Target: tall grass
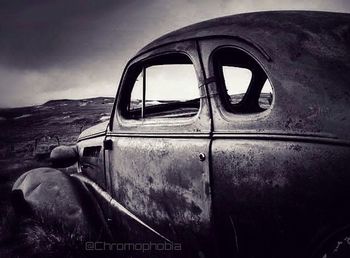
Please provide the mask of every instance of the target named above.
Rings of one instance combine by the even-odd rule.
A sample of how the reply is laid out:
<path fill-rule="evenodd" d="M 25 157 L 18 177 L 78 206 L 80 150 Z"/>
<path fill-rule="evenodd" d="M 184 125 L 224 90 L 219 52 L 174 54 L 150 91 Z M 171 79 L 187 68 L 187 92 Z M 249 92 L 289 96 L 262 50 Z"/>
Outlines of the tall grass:
<path fill-rule="evenodd" d="M 35 218 L 17 216 L 11 208 L 5 217 L 4 215 L 1 222 L 1 241 L 0 245 L 2 250 L 0 253 L 1 257 L 72 257 L 81 257 L 84 252 L 84 243 L 90 239 L 84 237 L 81 233 L 69 230 L 59 223 L 46 223 L 43 218 Z"/>

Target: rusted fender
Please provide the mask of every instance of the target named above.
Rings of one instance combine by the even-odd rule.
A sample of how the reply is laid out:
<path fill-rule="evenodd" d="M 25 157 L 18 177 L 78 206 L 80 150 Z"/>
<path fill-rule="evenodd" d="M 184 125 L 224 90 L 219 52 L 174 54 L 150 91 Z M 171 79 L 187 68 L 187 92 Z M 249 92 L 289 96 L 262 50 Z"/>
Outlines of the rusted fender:
<path fill-rule="evenodd" d="M 109 238 L 110 235 L 104 221 L 102 212 L 94 197 L 85 185 L 78 180 L 58 170 L 51 168 L 37 168 L 29 171 L 20 176 L 13 185 L 12 192 L 12 203 L 17 213 L 33 216 L 49 223 L 57 223 L 68 229 L 85 236 L 97 235 Z"/>

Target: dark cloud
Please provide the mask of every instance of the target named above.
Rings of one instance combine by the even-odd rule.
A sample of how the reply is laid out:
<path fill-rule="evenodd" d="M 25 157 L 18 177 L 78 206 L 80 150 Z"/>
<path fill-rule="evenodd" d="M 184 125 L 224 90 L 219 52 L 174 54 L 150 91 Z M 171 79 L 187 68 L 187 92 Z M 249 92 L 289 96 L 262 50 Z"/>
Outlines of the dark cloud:
<path fill-rule="evenodd" d="M 0 43 L 0 51 L 1 61 L 3 64 L 26 68 L 30 68 L 50 65 L 56 62 L 68 62 L 80 56 L 84 56 L 89 46 L 89 42 L 84 41 L 84 35 L 95 29 L 99 18 L 113 11 L 120 4 L 116 1 L 96 1 L 88 0 L 72 1 L 68 0 L 52 1 L 36 0 L 38 1 L 6 1 L 2 2 L 0 20 L 0 30 L 1 34 Z M 95 52 L 97 46 L 91 46 Z M 83 40 L 78 40 L 80 35 Z"/>

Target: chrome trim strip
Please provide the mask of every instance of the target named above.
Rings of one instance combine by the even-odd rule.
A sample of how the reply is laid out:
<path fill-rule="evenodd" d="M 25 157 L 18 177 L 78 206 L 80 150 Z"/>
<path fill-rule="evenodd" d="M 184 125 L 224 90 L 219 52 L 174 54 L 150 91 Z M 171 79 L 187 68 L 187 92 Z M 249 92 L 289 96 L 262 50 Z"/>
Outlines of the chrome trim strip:
<path fill-rule="evenodd" d="M 98 132 L 93 134 L 80 137 L 79 137 L 77 141 L 79 142 L 80 141 L 89 139 L 94 138 L 100 137 L 101 136 L 105 136 L 106 132 L 105 134 L 105 131 L 100 131 L 102 132 Z"/>
<path fill-rule="evenodd" d="M 114 199 L 113 198 L 109 193 L 105 191 L 100 187 L 93 181 L 86 177 L 78 174 L 73 174 L 70 176 L 74 177 L 87 184 L 94 188 L 99 195 L 109 203 L 110 203 L 112 207 L 123 213 L 134 220 L 148 229 L 166 241 L 171 243 L 171 241 L 161 234 L 152 228 L 142 221 Z"/>
<path fill-rule="evenodd" d="M 232 138 L 237 139 L 248 139 L 265 140 L 269 140 L 292 141 L 307 142 L 326 143 L 330 144 L 339 145 L 350 146 L 350 141 L 344 139 L 340 139 L 332 137 L 328 137 L 320 135 L 302 135 L 294 134 L 296 135 L 288 134 L 269 134 L 239 133 L 213 133 L 213 138 L 216 139 Z"/>
<path fill-rule="evenodd" d="M 212 135 L 213 138 L 221 139 L 225 138 L 244 139 L 271 140 L 291 141 L 310 142 L 328 143 L 329 144 L 350 146 L 350 141 L 345 139 L 339 139 L 332 135 L 312 134 L 294 134 L 272 133 L 234 133 L 214 132 Z M 110 132 L 106 133 L 102 132 L 91 135 L 79 138 L 78 142 L 85 140 L 102 136 L 113 137 L 134 137 L 157 138 L 209 138 L 211 137 L 209 132 L 198 132 L 194 133 L 190 132 L 178 133 L 157 132 L 153 133 L 123 132 L 118 133 Z"/>
<path fill-rule="evenodd" d="M 163 133 L 165 132 L 157 133 L 114 133 L 110 132 L 106 135 L 108 136 L 117 137 L 138 137 L 157 138 L 209 138 L 211 134 L 207 133 Z"/>

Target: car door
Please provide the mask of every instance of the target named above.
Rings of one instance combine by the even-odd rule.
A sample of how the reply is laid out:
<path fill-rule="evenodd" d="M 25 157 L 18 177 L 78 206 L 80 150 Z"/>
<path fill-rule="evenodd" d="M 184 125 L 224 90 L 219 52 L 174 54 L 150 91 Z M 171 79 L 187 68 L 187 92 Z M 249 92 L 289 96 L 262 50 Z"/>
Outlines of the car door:
<path fill-rule="evenodd" d="M 224 38 L 199 41 L 206 75 L 210 80 L 208 87 L 211 99 L 213 118 L 212 165 L 213 220 L 216 226 L 221 256 L 226 257 L 274 257 L 273 253 L 279 248 L 283 234 L 271 234 L 281 230 L 273 223 L 277 221 L 277 203 L 281 201 L 278 196 L 278 191 L 282 189 L 286 174 L 281 174 L 288 161 L 287 151 L 289 146 L 282 145 L 275 141 L 271 141 L 275 126 L 278 121 L 274 107 L 274 94 L 265 68 L 269 63 L 259 48 L 240 40 Z"/>
<path fill-rule="evenodd" d="M 195 42 L 189 41 L 166 45 L 141 54 L 130 61 L 125 71 L 118 91 L 111 129 L 106 135 L 110 145 L 107 155 L 113 198 L 140 221 L 124 217 L 124 224 L 128 229 L 128 237 L 133 238 L 138 235 L 138 240 L 145 241 L 147 232 L 161 236 L 171 241 L 180 243 L 184 249 L 186 243 L 199 252 L 207 245 L 206 240 L 210 230 L 211 210 L 210 180 L 209 169 L 210 127 L 210 119 L 207 95 L 204 85 L 204 81 Z"/>

